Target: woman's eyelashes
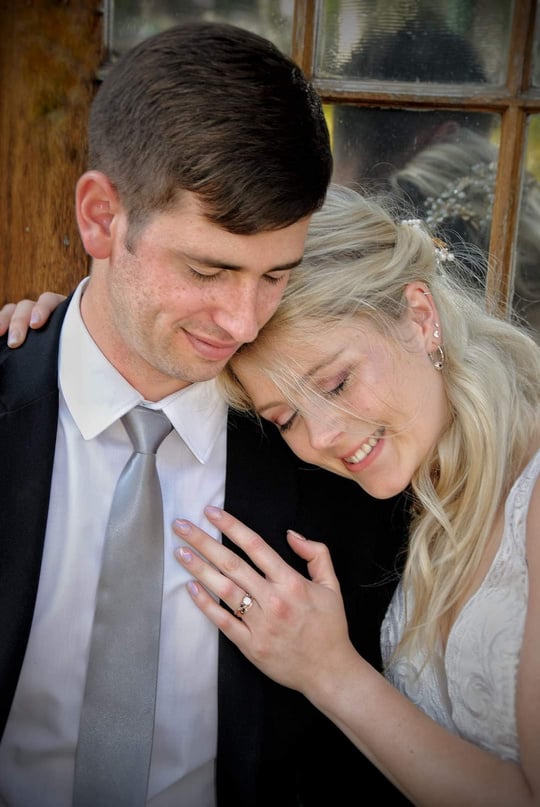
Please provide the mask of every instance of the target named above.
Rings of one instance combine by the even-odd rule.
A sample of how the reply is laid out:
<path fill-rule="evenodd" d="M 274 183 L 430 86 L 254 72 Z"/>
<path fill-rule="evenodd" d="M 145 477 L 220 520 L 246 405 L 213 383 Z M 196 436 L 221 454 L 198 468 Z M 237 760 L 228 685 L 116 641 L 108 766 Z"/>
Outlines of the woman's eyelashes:
<path fill-rule="evenodd" d="M 322 379 L 319 381 L 315 381 L 314 390 L 316 395 L 328 397 L 334 397 L 339 395 L 346 389 L 352 374 L 350 369 L 346 369 L 329 378 Z"/>
<path fill-rule="evenodd" d="M 282 423 L 275 423 L 281 433 L 282 434 L 286 433 L 292 426 L 299 412 L 295 410 L 288 420 Z"/>
<path fill-rule="evenodd" d="M 346 373 L 337 384 L 329 389 L 325 390 L 321 390 L 325 395 L 332 396 L 336 396 L 342 393 L 345 389 L 347 385 L 350 378 L 350 374 Z"/>
<path fill-rule="evenodd" d="M 329 389 L 326 382 L 316 389 L 315 391 L 317 395 L 323 395 L 327 397 L 334 397 L 340 395 L 346 388 L 352 374 L 348 371 L 340 376 L 338 381 L 334 380 Z M 286 420 L 280 422 L 278 421 L 274 421 L 276 425 L 282 434 L 286 433 L 291 428 L 299 414 L 299 410 L 295 410 Z"/>

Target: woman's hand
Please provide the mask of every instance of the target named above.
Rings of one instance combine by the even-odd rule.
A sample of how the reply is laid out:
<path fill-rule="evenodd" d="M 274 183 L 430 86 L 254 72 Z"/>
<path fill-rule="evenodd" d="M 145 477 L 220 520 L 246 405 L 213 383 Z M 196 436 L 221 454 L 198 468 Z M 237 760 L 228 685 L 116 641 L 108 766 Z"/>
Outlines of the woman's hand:
<path fill-rule="evenodd" d="M 45 292 L 39 296 L 38 301 L 28 300 L 23 300 L 17 303 L 7 303 L 0 310 L 0 336 L 8 332 L 7 346 L 14 348 L 18 347 L 25 341 L 29 327 L 33 329 L 42 327 L 47 321 L 54 310 L 62 301 L 66 299 L 64 295 L 51 292 Z"/>
<path fill-rule="evenodd" d="M 234 553 L 190 522 L 177 520 L 173 530 L 197 552 L 183 546 L 176 550 L 178 561 L 200 582 L 187 584 L 189 591 L 198 608 L 262 671 L 280 683 L 303 692 L 309 697 L 313 691 L 332 684 L 335 675 L 354 651 L 349 639 L 346 618 L 338 581 L 335 575 L 327 547 L 320 543 L 307 540 L 290 530 L 287 539 L 295 552 L 307 562 L 311 580 L 307 579 L 293 569 L 257 534 L 231 515 L 217 508 L 209 507 L 204 510 L 209 520 L 239 546 L 264 574 L 259 573 Z M 236 616 L 220 605 L 208 592 L 212 593 L 229 606 Z M 240 614 L 241 605 L 247 594 L 247 608 Z"/>

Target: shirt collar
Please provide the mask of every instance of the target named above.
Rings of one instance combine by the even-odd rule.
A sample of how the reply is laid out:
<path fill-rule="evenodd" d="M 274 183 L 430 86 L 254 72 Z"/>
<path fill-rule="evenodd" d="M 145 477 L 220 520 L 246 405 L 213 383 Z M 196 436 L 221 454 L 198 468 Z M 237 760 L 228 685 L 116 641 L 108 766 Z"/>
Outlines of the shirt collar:
<path fill-rule="evenodd" d="M 119 373 L 98 348 L 85 326 L 80 313 L 80 302 L 88 277 L 78 286 L 69 305 L 62 328 L 59 353 L 59 384 L 62 395 L 77 427 L 85 440 L 93 439 L 136 405 L 144 404 L 156 409 L 162 409 L 169 418 L 174 428 L 198 460 L 203 463 L 207 460 L 215 442 L 226 424 L 227 406 L 218 391 L 215 380 L 197 382 L 170 395 L 158 402 L 145 402 L 141 394 Z"/>

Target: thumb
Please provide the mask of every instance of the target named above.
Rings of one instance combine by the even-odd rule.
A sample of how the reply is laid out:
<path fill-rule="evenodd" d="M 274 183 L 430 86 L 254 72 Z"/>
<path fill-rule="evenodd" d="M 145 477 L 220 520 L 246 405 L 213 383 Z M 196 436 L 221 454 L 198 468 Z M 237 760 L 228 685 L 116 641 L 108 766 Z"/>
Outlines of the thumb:
<path fill-rule="evenodd" d="M 339 583 L 335 573 L 328 548 L 325 544 L 307 539 L 293 530 L 287 530 L 287 536 L 288 542 L 292 549 L 302 558 L 307 561 L 309 574 L 313 582 L 326 586 L 336 591 L 340 591 Z"/>

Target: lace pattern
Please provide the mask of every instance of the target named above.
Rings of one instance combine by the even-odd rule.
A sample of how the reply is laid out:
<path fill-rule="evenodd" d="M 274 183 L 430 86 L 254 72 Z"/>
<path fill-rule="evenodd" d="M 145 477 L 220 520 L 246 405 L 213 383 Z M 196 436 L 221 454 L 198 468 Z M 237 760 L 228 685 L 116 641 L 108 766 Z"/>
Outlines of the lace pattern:
<path fill-rule="evenodd" d="M 540 452 L 538 452 L 514 484 L 506 502 L 504 531 L 500 547 L 481 585 L 462 610 L 449 635 L 445 654 L 441 654 L 423 667 L 423 658 L 397 657 L 388 668 L 386 674 L 391 683 L 436 721 L 454 733 L 506 759 L 519 761 L 519 747 L 516 722 L 515 699 L 519 656 L 523 639 L 528 596 L 528 579 L 526 559 L 526 517 L 533 488 L 540 471 Z M 383 660 L 386 666 L 403 631 L 405 616 L 404 592 L 400 583 L 394 594 L 381 628 L 381 647 Z"/>

